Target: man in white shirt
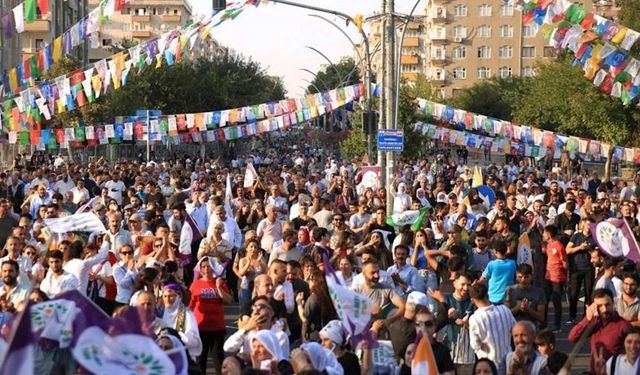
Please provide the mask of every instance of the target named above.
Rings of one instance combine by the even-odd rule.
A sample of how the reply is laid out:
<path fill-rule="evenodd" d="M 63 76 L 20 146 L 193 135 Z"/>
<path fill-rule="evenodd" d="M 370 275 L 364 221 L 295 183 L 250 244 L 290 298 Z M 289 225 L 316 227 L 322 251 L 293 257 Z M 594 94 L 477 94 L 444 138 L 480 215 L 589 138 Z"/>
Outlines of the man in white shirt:
<path fill-rule="evenodd" d="M 70 190 L 73 194 L 73 203 L 78 205 L 79 204 L 88 200 L 89 200 L 90 197 L 88 189 L 86 189 L 84 182 L 84 180 L 80 179 L 77 181 L 77 185 Z"/>
<path fill-rule="evenodd" d="M 633 327 L 627 331 L 624 338 L 624 353 L 616 354 L 609 358 L 606 362 L 605 371 L 606 369 L 606 375 L 625 374 L 634 374 L 638 370 L 634 368 L 639 354 L 638 348 L 640 347 L 640 328 L 636 327 Z M 601 353 L 595 353 L 596 357 L 601 355 Z"/>
<path fill-rule="evenodd" d="M 89 280 L 89 270 L 95 265 L 107 260 L 110 246 L 109 236 L 103 234 L 103 241 L 99 252 L 91 257 L 84 259 L 83 258 L 84 247 L 81 241 L 74 241 L 68 248 L 69 253 L 67 262 L 63 266 L 64 271 L 73 274 L 78 280 L 78 291 L 82 293 L 86 293 Z"/>
<path fill-rule="evenodd" d="M 128 230 L 121 228 L 122 219 L 122 215 L 118 212 L 111 212 L 108 217 L 108 230 L 106 234 L 109 238 L 108 242 L 110 243 L 110 249 L 114 254 L 118 254 L 118 251 L 121 246 L 125 244 L 134 245 L 132 239 L 131 234 Z"/>
<path fill-rule="evenodd" d="M 126 189 L 124 182 L 120 180 L 117 172 L 113 172 L 111 180 L 106 182 L 104 186 L 108 189 L 108 196 L 116 200 L 118 205 L 122 205 L 123 199 L 123 194 Z"/>
<path fill-rule="evenodd" d="M 13 260 L 6 260 L 1 263 L 1 274 L 3 285 L 0 289 L 0 299 L 5 301 L 16 310 L 21 311 L 23 305 L 28 299 L 30 291 L 30 286 L 18 282 L 19 266 L 17 262 Z"/>
<path fill-rule="evenodd" d="M 210 234 L 214 234 L 215 225 L 220 222 L 224 224 L 224 232 L 222 236 L 233 248 L 238 249 L 243 248 L 243 239 L 242 234 L 236 221 L 234 218 L 228 217 L 225 209 L 223 205 L 218 205 L 209 219 L 209 226 L 206 233 Z"/>
<path fill-rule="evenodd" d="M 77 290 L 79 282 L 77 278 L 71 273 L 64 271 L 62 266 L 63 256 L 60 251 L 49 251 L 47 255 L 47 259 L 49 267 L 49 271 L 41 283 L 40 288 L 49 298 L 53 298 L 59 294 L 72 290 Z"/>
<path fill-rule="evenodd" d="M 72 190 L 75 186 L 75 185 L 72 178 L 67 174 L 59 176 L 56 182 L 53 187 L 53 190 L 58 193 L 62 194 L 64 196 L 67 192 Z"/>

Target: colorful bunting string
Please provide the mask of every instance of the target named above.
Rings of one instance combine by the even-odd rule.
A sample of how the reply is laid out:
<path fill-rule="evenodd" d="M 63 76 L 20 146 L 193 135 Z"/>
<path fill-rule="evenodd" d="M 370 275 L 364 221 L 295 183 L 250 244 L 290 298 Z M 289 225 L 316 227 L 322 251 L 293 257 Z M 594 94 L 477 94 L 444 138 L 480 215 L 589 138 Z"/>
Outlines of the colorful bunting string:
<path fill-rule="evenodd" d="M 39 151 L 45 149 L 92 146 L 99 144 L 117 144 L 127 141 L 141 141 L 149 138 L 152 142 L 167 143 L 195 143 L 231 140 L 253 136 L 288 128 L 321 116 L 364 96 L 364 87 L 361 83 L 349 86 L 294 99 L 289 99 L 218 111 L 198 113 L 163 115 L 149 120 L 149 133 L 145 120 L 117 117 L 113 124 L 80 127 L 8 132 L 8 143 L 25 145 L 34 144 Z"/>
<path fill-rule="evenodd" d="M 421 113 L 428 118 L 439 121 L 440 125 L 418 123 L 414 125 L 414 130 L 435 139 L 439 139 L 444 142 L 475 148 L 488 148 L 493 153 L 501 153 L 519 156 L 536 157 L 552 156 L 559 159 L 564 150 L 573 155 L 578 154 L 586 160 L 592 160 L 599 161 L 603 158 L 607 158 L 613 146 L 612 162 L 640 162 L 640 148 L 635 149 L 612 145 L 604 142 L 560 134 L 527 126 L 517 125 L 507 121 L 492 118 L 419 98 L 418 105 Z"/>
<path fill-rule="evenodd" d="M 70 53 L 82 43 L 91 39 L 100 29 L 101 25 L 107 21 L 110 16 L 122 9 L 134 0 L 102 0 L 97 7 L 61 35 L 37 50 L 33 56 L 23 61 L 20 65 L 10 68 L 3 74 L 2 89 L 3 101 L 18 94 L 25 89 L 31 87 L 56 63 L 64 56 Z M 1 17 L 4 40 L 10 39 L 14 34 L 14 29 L 19 33 L 24 32 L 24 24 L 35 22 L 35 0 L 26 0 L 11 11 Z M 43 16 L 49 13 L 49 0 L 39 0 L 37 4 Z"/>
<path fill-rule="evenodd" d="M 14 98 L 4 100 L 0 110 L 4 131 L 39 129 L 42 119 L 49 120 L 57 114 L 72 111 L 91 103 L 110 90 L 116 90 L 125 85 L 134 67 L 140 72 L 145 66 L 153 65 L 159 69 L 163 64 L 171 65 L 190 53 L 194 46 L 210 37 L 212 28 L 227 20 L 236 18 L 247 4 L 253 4 L 250 0 L 243 3 L 235 3 L 223 11 L 214 15 L 201 18 L 186 26 L 169 31 L 157 38 L 139 44 L 126 51 L 117 53 L 80 70 L 39 83 L 37 87 L 27 88 Z M 7 77 L 8 82 L 13 78 Z"/>
<path fill-rule="evenodd" d="M 626 105 L 630 104 L 640 93 L 640 61 L 631 56 L 630 51 L 640 38 L 640 33 L 621 25 L 616 22 L 597 15 L 582 7 L 568 0 L 525 1 L 521 0 L 510 0 L 511 3 L 521 8 L 523 15 L 523 23 L 541 25 L 540 30 L 547 41 L 557 50 L 567 49 L 575 55 L 574 65 L 581 65 L 587 79 L 591 80 L 602 92 L 620 99 Z"/>

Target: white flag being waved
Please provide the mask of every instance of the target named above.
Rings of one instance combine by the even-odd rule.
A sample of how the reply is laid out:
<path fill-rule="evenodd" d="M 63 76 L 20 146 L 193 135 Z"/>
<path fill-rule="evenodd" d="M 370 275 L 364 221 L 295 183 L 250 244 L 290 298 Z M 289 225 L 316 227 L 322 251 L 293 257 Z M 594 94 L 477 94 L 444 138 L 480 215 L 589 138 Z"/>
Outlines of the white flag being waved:
<path fill-rule="evenodd" d="M 243 187 L 246 188 L 250 188 L 254 186 L 256 179 L 257 181 L 258 176 L 256 171 L 252 164 L 253 163 L 248 163 L 245 174 Z"/>
<path fill-rule="evenodd" d="M 49 231 L 54 233 L 83 232 L 97 232 L 102 233 L 106 231 L 104 224 L 100 220 L 93 212 L 76 214 L 60 218 L 44 219 L 44 222 Z"/>

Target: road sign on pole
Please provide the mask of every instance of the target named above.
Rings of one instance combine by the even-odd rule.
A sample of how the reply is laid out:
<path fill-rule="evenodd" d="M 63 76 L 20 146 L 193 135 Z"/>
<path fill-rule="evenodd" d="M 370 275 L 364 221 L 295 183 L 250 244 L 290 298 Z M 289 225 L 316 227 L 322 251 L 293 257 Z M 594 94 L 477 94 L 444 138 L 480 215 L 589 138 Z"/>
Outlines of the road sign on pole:
<path fill-rule="evenodd" d="M 379 151 L 386 152 L 402 152 L 404 148 L 404 134 L 403 130 L 399 129 L 378 129 L 377 147 Z"/>

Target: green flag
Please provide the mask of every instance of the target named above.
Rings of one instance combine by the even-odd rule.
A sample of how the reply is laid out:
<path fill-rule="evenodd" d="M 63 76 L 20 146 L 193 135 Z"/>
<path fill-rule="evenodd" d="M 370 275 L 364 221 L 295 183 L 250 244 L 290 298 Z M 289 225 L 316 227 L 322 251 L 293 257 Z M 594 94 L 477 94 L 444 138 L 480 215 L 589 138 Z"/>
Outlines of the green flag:
<path fill-rule="evenodd" d="M 32 78 L 36 80 L 41 78 L 40 77 L 40 72 L 37 57 L 37 55 L 33 55 L 30 59 L 30 65 Z"/>
<path fill-rule="evenodd" d="M 36 4 L 35 0 L 25 0 L 24 5 L 24 15 L 26 23 L 30 23 L 34 22 L 36 14 Z"/>
<path fill-rule="evenodd" d="M 386 223 L 392 226 L 397 227 L 408 225 L 412 225 L 412 229 L 416 230 L 420 228 L 426 217 L 429 208 L 422 208 L 419 210 L 415 210 L 405 211 L 401 213 L 392 215 L 386 217 Z"/>

